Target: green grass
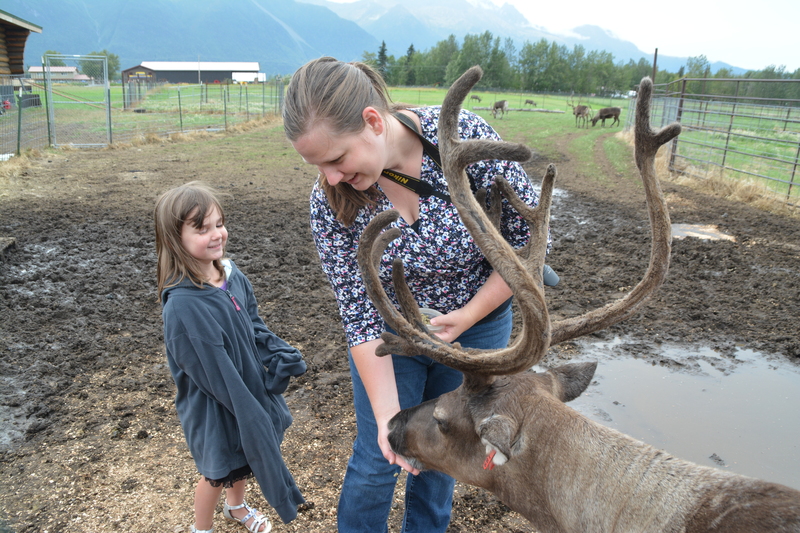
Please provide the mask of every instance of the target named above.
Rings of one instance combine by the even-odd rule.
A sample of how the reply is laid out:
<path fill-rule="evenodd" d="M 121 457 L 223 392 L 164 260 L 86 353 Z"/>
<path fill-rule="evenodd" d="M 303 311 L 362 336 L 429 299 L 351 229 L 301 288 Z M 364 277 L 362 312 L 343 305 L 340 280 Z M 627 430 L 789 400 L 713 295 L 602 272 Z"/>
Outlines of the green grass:
<path fill-rule="evenodd" d="M 603 148 L 607 157 L 616 172 L 624 176 L 638 176 L 637 171 L 633 157 L 633 147 L 623 140 L 615 136 L 610 136 L 603 140 Z M 637 185 L 641 183 L 637 178 L 636 181 Z"/>

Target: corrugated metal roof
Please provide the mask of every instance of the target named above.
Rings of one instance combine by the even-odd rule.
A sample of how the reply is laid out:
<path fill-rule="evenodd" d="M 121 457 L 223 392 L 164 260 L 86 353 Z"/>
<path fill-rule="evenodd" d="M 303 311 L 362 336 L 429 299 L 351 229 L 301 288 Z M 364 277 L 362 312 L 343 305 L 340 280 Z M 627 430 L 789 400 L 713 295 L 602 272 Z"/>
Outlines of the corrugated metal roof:
<path fill-rule="evenodd" d="M 140 66 L 156 71 L 238 71 L 259 72 L 259 62 L 203 62 L 191 61 L 181 62 L 159 61 L 147 61 L 141 63 Z"/>

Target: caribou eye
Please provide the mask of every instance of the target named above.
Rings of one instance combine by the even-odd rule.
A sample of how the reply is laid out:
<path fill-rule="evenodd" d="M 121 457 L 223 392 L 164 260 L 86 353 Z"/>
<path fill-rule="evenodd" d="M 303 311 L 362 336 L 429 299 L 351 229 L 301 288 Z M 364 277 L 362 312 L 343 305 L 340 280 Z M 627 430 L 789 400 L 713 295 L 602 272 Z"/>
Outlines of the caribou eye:
<path fill-rule="evenodd" d="M 448 424 L 446 420 L 440 418 L 434 417 L 435 422 L 436 421 L 438 429 L 443 433 L 447 433 L 448 429 Z"/>

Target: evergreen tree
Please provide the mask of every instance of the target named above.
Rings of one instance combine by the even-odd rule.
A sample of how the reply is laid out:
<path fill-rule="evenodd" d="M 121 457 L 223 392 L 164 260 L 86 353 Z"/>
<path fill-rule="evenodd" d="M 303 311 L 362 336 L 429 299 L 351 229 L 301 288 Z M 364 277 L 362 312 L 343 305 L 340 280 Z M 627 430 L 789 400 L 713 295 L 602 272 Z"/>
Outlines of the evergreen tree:
<path fill-rule="evenodd" d="M 405 80 L 406 85 L 416 85 L 416 74 L 414 68 L 415 51 L 413 43 L 409 46 L 405 58 L 406 82 Z"/>
<path fill-rule="evenodd" d="M 379 49 L 377 58 L 377 62 L 376 66 L 378 71 L 383 77 L 385 79 L 387 78 L 388 70 L 388 66 L 387 47 L 385 41 L 382 41 Z"/>

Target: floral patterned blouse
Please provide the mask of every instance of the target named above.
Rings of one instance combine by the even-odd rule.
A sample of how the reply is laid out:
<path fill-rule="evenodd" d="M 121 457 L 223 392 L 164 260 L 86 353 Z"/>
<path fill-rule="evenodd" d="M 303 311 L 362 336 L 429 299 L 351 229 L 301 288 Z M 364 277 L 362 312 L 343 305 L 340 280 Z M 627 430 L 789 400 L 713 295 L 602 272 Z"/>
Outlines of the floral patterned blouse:
<path fill-rule="evenodd" d="M 453 204 L 435 196 L 419 198 L 419 220 L 416 230 L 400 217 L 393 225 L 401 229 L 402 237 L 390 243 L 384 253 L 380 269 L 380 275 L 387 294 L 397 304 L 391 279 L 391 260 L 396 256 L 403 259 L 407 282 L 419 305 L 447 313 L 464 306 L 484 284 L 492 270 L 461 221 Z M 380 337 L 384 329 L 384 322 L 365 292 L 356 259 L 356 253 L 360 236 L 372 218 L 378 213 L 394 207 L 385 196 L 380 196 L 375 207 L 361 209 L 352 226 L 346 227 L 337 221 L 323 190 L 317 183 L 312 190 L 310 201 L 311 228 L 324 271 L 328 278 L 337 300 L 348 344 L 352 347 Z M 488 188 L 496 176 L 503 176 L 527 204 L 534 206 L 538 203 L 538 194 L 519 163 L 506 161 L 488 160 L 469 165 L 466 170 L 478 188 Z M 526 222 L 503 200 L 501 234 L 516 249 L 528 242 L 529 234 Z M 470 111 L 462 110 L 459 117 L 459 132 L 461 139 L 485 138 L 499 140 L 499 136 L 485 120 Z M 409 109 L 419 116 L 423 135 L 434 144 L 438 144 L 437 129 L 440 106 Z M 447 195 L 447 184 L 440 168 L 424 153 L 421 168 L 421 179 Z"/>

